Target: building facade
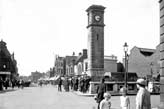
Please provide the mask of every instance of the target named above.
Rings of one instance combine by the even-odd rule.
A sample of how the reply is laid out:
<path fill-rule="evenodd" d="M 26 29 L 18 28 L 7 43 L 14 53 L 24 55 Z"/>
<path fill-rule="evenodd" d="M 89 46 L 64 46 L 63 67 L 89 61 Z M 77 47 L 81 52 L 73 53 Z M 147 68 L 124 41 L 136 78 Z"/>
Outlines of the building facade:
<path fill-rule="evenodd" d="M 74 74 L 74 68 L 75 62 L 77 58 L 77 56 L 73 56 L 75 55 L 71 56 L 66 56 L 64 57 L 56 56 L 55 61 L 55 65 L 53 69 L 54 69 L 54 77 L 55 75 L 66 76 L 73 76 Z"/>
<path fill-rule="evenodd" d="M 37 71 L 33 72 L 31 72 L 31 75 L 29 77 L 32 82 L 37 83 L 40 78 L 43 78 L 47 75 L 45 73 L 41 73 Z"/>
<path fill-rule="evenodd" d="M 84 62 L 85 59 L 87 59 L 87 49 L 83 49 L 83 52 L 81 53 L 79 53 L 79 55 L 76 60 L 74 70 L 75 68 L 75 75 L 82 75 L 86 73 L 87 69 L 86 68 L 86 64 L 89 62 Z"/>
<path fill-rule="evenodd" d="M 54 65 L 55 70 L 55 74 L 53 75 L 61 75 L 61 76 L 65 75 L 65 64 L 64 57 L 59 57 L 61 56 L 56 55 L 55 62 L 55 67 Z"/>
<path fill-rule="evenodd" d="M 159 44 L 156 48 L 156 49 L 141 48 L 134 46 L 136 47 L 134 47 L 130 50 L 130 54 L 128 56 L 128 72 L 136 72 L 139 77 L 145 77 L 150 76 L 148 77 L 157 76 L 159 74 L 160 70 L 160 48 Z"/>
<path fill-rule="evenodd" d="M 64 61 L 65 66 L 65 70 L 63 71 L 65 71 L 65 75 L 70 76 L 74 76 L 75 72 L 74 71 L 75 62 L 77 58 L 77 56 L 66 56 L 64 60 L 65 62 Z"/>
<path fill-rule="evenodd" d="M 113 55 L 109 56 L 104 56 L 104 72 L 117 72 L 117 57 Z"/>
<path fill-rule="evenodd" d="M 164 0 L 161 0 L 159 1 L 160 5 L 160 109 L 164 109 Z"/>
<path fill-rule="evenodd" d="M 6 44 L 2 39 L 0 42 L 0 77 L 4 80 L 6 78 L 13 79 L 17 79 L 19 74 L 18 75 L 17 61 L 15 60 L 14 53 L 12 54 L 11 55 L 7 48 Z"/>

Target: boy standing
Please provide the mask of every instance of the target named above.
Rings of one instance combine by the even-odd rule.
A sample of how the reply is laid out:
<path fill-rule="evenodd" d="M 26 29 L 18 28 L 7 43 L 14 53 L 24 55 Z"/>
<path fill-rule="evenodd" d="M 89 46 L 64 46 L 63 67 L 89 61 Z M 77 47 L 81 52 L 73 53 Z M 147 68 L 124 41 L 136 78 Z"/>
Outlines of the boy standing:
<path fill-rule="evenodd" d="M 104 93 L 104 99 L 101 101 L 99 107 L 100 105 L 100 109 L 110 109 L 111 105 L 111 101 L 110 100 L 111 96 L 109 92 L 105 92 L 107 93 Z"/>
<path fill-rule="evenodd" d="M 127 90 L 126 87 L 124 87 L 120 89 L 120 92 L 122 96 L 120 96 L 121 108 L 122 109 L 130 109 L 130 100 L 128 96 L 125 94 L 127 94 Z"/>

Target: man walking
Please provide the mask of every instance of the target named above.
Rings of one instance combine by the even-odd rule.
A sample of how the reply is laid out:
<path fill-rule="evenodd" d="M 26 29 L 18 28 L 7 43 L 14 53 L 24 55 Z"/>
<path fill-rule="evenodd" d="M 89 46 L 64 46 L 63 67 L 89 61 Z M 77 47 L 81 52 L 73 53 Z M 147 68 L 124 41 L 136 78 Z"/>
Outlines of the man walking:
<path fill-rule="evenodd" d="M 96 90 L 97 94 L 97 98 L 96 98 L 98 105 L 98 109 L 100 109 L 99 104 L 100 106 L 100 102 L 104 99 L 104 94 L 106 91 L 106 86 L 104 82 L 105 82 L 105 79 L 103 77 L 100 81 L 100 83 L 97 88 L 97 92 Z"/>
<path fill-rule="evenodd" d="M 139 90 L 136 97 L 136 109 L 151 109 L 151 105 L 150 94 L 147 90 L 146 88 L 145 90 L 146 82 L 144 79 L 138 79 L 137 82 L 137 87 Z"/>
<path fill-rule="evenodd" d="M 3 89 L 3 80 L 1 76 L 0 78 L 0 91 L 4 90 Z"/>
<path fill-rule="evenodd" d="M 61 77 L 59 77 L 58 84 L 58 91 L 62 92 L 60 91 L 62 91 L 61 85 L 62 87 L 62 81 Z"/>

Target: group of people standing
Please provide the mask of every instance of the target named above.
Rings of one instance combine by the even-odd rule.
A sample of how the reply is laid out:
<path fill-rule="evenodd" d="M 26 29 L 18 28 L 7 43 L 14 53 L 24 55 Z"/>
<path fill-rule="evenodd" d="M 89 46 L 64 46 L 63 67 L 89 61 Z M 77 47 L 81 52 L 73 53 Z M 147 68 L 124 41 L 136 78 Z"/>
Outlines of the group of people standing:
<path fill-rule="evenodd" d="M 137 83 L 138 93 L 137 91 L 136 100 L 136 109 L 151 109 L 151 105 L 150 94 L 148 90 L 146 88 L 146 81 L 144 79 L 140 78 L 141 79 L 138 79 L 136 83 Z M 97 89 L 97 94 L 95 98 L 96 102 L 97 100 L 98 105 L 98 109 L 110 109 L 111 107 L 111 100 L 110 102 L 111 95 L 106 89 L 105 82 L 104 84 L 105 80 L 106 79 L 103 79 L 99 82 L 101 82 Z M 130 99 L 127 95 L 127 89 L 126 87 L 122 87 L 120 90 L 120 95 L 121 93 L 120 100 L 120 105 L 121 109 L 131 109 L 130 106 Z"/>
<path fill-rule="evenodd" d="M 2 79 L 2 77 L 0 77 L 0 91 L 5 90 L 3 89 L 7 90 L 9 88 L 7 87 L 12 87 L 13 90 L 16 85 L 18 88 L 23 88 L 24 86 L 24 81 L 22 80 L 17 80 L 13 79 L 5 78 L 5 80 Z"/>
<path fill-rule="evenodd" d="M 66 91 L 70 91 L 70 89 L 73 91 L 80 91 L 84 93 L 88 91 L 89 87 L 90 78 L 86 76 L 76 77 L 78 76 L 74 77 L 70 77 L 72 78 L 64 77 L 63 76 L 63 80 L 61 76 L 58 80 L 58 91 L 62 91 L 62 85 L 65 90 Z"/>

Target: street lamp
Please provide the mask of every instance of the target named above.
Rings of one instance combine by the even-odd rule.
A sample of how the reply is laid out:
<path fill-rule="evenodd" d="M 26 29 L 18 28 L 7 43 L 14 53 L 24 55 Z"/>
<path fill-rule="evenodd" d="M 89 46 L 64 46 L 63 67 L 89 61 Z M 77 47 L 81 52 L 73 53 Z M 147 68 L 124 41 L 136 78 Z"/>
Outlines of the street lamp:
<path fill-rule="evenodd" d="M 151 75 L 151 80 L 153 77 L 153 71 L 152 66 L 153 68 L 153 62 L 150 63 L 150 69 L 151 67 L 150 71 Z"/>
<path fill-rule="evenodd" d="M 125 42 L 124 46 L 122 47 L 124 47 L 125 57 L 125 62 L 124 60 L 125 64 L 125 72 L 124 77 L 125 83 L 124 84 L 126 88 L 127 86 L 127 56 L 128 46 L 126 42 Z"/>

